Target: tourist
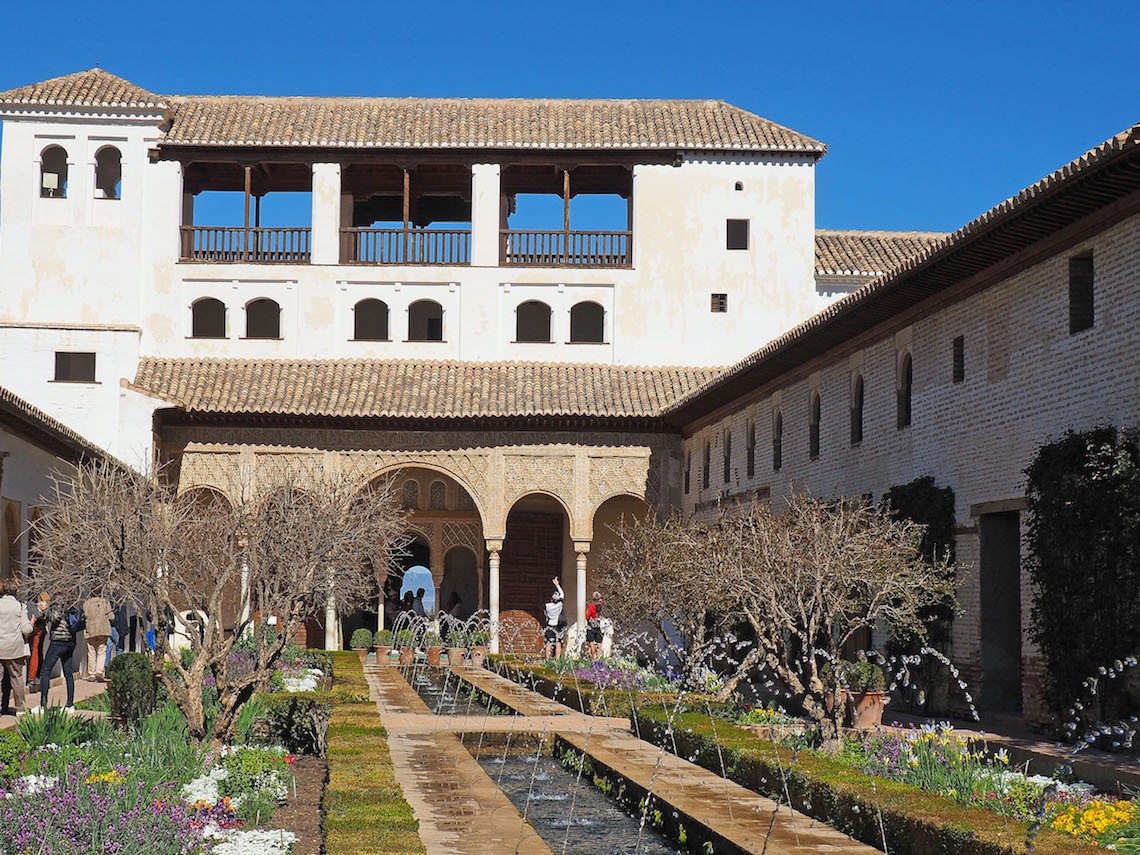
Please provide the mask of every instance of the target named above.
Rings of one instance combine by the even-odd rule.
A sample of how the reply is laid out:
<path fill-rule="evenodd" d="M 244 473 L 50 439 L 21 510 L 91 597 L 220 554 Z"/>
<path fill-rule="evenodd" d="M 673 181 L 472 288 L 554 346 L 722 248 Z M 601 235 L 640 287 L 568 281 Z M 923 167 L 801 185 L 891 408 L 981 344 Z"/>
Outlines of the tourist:
<path fill-rule="evenodd" d="M 389 630 L 393 630 L 400 611 L 400 606 L 397 589 L 389 588 L 386 593 L 383 606 L 384 628 Z"/>
<path fill-rule="evenodd" d="M 58 661 L 66 686 L 67 700 L 66 711 L 74 711 L 74 656 L 76 645 L 76 634 L 83 629 L 83 614 L 75 609 L 67 609 L 59 600 L 59 594 L 53 597 L 44 592 L 36 606 L 45 616 L 46 632 L 49 644 L 40 669 L 40 704 L 31 711 L 38 712 L 47 706 L 52 672 Z"/>
<path fill-rule="evenodd" d="M 29 662 L 27 672 L 27 692 L 33 692 L 37 690 L 40 665 L 42 661 L 46 634 L 45 617 L 39 609 L 37 601 L 33 600 L 28 603 L 29 616 L 33 624 L 33 631 L 28 640 L 29 652 Z M 46 593 L 41 592 L 39 599 L 46 598 Z"/>
<path fill-rule="evenodd" d="M 86 630 L 88 682 L 106 682 L 104 675 L 105 668 L 106 648 L 111 635 L 111 622 L 114 618 L 114 612 L 107 599 L 101 596 L 91 596 L 84 602 L 83 608 Z"/>
<path fill-rule="evenodd" d="M 27 638 L 33 632 L 33 625 L 28 615 L 27 607 L 15 597 L 18 590 L 18 579 L 11 577 L 0 581 L 0 666 L 4 674 L 2 706 L 8 710 L 9 691 L 14 698 L 14 713 L 19 716 L 24 714 L 25 681 L 24 668 L 28 654 Z"/>
<path fill-rule="evenodd" d="M 425 593 L 425 588 L 419 587 L 416 592 L 412 602 L 412 611 L 416 616 L 426 618 L 426 613 L 423 601 Z"/>
<path fill-rule="evenodd" d="M 588 656 L 593 659 L 598 658 L 602 645 L 602 634 L 601 619 L 603 604 L 600 591 L 594 591 L 590 602 L 586 607 L 585 615 L 586 623 L 586 631 L 585 638 Z"/>
<path fill-rule="evenodd" d="M 546 625 L 544 629 L 544 637 L 545 641 L 544 656 L 548 658 L 560 658 L 562 654 L 562 643 L 565 621 L 563 614 L 564 594 L 558 579 L 554 577 L 553 582 L 555 590 L 551 593 L 550 600 L 545 604 L 544 609 Z"/>
<path fill-rule="evenodd" d="M 409 589 L 404 595 L 400 603 L 399 611 L 402 613 L 409 613 L 414 611 L 414 594 Z"/>

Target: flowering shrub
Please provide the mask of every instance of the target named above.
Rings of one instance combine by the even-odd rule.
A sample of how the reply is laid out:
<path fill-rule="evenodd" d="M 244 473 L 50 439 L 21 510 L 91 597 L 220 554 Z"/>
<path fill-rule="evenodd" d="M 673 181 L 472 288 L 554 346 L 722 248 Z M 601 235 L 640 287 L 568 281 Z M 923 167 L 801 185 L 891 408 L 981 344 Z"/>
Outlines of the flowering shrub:
<path fill-rule="evenodd" d="M 615 689 L 636 691 L 665 692 L 677 691 L 677 685 L 667 677 L 656 672 L 642 667 L 630 660 L 615 656 L 605 660 L 596 660 L 585 658 L 571 658 L 550 660 L 544 663 L 548 667 L 560 673 L 569 674 L 579 680 L 585 681 L 604 689 Z"/>
<path fill-rule="evenodd" d="M 1126 800 L 1115 801 L 1095 799 L 1083 806 L 1073 805 L 1060 812 L 1052 821 L 1051 827 L 1078 838 L 1104 843 L 1115 843 L 1113 831 L 1130 824 L 1138 818 L 1134 803 Z M 1136 835 L 1132 842 L 1140 844 L 1140 835 Z"/>

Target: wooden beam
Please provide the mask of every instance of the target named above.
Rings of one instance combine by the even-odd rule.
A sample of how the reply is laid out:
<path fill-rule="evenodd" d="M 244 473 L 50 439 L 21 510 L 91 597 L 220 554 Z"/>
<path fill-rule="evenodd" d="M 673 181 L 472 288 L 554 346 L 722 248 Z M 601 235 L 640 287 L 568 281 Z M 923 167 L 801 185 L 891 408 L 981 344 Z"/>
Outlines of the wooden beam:
<path fill-rule="evenodd" d="M 246 261 L 249 261 L 250 255 L 250 207 L 251 185 L 251 167 L 248 165 L 244 167 L 244 256 Z"/>
<path fill-rule="evenodd" d="M 402 209 L 403 231 L 403 261 L 406 263 L 408 259 L 409 236 L 408 231 L 409 227 L 410 207 L 410 170 L 404 167 L 403 172 L 403 194 Z"/>

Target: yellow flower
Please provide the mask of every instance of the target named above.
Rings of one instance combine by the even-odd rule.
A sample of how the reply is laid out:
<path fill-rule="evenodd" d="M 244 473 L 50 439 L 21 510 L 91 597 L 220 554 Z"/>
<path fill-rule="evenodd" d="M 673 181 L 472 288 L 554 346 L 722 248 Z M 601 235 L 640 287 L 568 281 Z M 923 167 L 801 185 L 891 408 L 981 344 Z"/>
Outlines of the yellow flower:
<path fill-rule="evenodd" d="M 113 770 L 109 772 L 101 774 L 91 774 L 85 779 L 85 783 L 89 784 L 98 783 L 107 783 L 116 784 L 120 783 L 125 779 L 116 771 Z"/>
<path fill-rule="evenodd" d="M 1075 837 L 1093 839 L 1116 827 L 1130 823 L 1136 812 L 1134 803 L 1127 800 L 1112 801 L 1092 800 L 1086 807 L 1071 806 L 1057 816 L 1051 824 L 1052 828 Z"/>

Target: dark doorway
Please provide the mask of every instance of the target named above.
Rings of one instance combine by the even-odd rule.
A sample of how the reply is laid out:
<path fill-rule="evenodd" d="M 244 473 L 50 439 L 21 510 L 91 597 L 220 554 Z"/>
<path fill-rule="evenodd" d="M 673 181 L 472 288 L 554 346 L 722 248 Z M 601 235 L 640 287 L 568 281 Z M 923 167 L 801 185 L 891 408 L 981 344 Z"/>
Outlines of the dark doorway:
<path fill-rule="evenodd" d="M 982 681 L 981 706 L 984 711 L 1018 713 L 1022 710 L 1020 558 L 1020 528 L 1018 511 L 981 515 L 979 522 L 980 544 L 980 596 Z"/>
<path fill-rule="evenodd" d="M 552 590 L 551 580 L 555 577 L 561 578 L 564 519 L 564 513 L 513 509 L 508 516 L 504 544 L 501 556 L 500 585 L 500 611 L 517 610 L 525 611 L 539 619 Z"/>

